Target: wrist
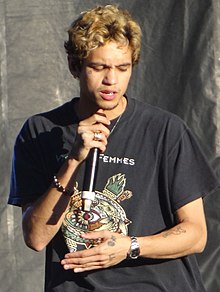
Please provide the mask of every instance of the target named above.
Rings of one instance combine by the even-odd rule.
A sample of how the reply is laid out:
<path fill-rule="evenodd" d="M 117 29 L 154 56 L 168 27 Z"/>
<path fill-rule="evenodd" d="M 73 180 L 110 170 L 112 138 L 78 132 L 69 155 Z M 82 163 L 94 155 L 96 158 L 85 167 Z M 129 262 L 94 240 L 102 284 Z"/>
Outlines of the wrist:
<path fill-rule="evenodd" d="M 76 142 L 73 146 L 68 155 L 68 158 L 67 158 L 70 162 L 74 162 L 80 164 L 85 160 L 88 154 L 89 150 L 84 147 L 82 147 L 82 145 L 78 142 Z"/>
<path fill-rule="evenodd" d="M 70 196 L 73 194 L 75 185 L 76 183 L 75 179 L 78 168 L 80 164 L 78 161 L 72 158 L 66 157 L 65 161 L 58 172 L 58 173 L 53 176 L 53 187 L 55 187 L 59 192 L 64 194 L 65 195 Z"/>
<path fill-rule="evenodd" d="M 131 240 L 131 244 L 128 252 L 127 255 L 129 259 L 137 259 L 139 257 L 140 253 L 140 246 L 138 240 L 138 238 L 133 236 L 130 237 Z"/>
<path fill-rule="evenodd" d="M 59 192 L 66 196 L 72 197 L 71 196 L 73 195 L 74 191 L 74 189 L 72 189 L 72 190 L 66 187 L 62 186 L 61 182 L 58 179 L 56 175 L 54 175 L 53 180 L 53 185 L 56 189 Z"/>
<path fill-rule="evenodd" d="M 69 153 L 68 157 L 67 157 L 66 161 L 68 165 L 68 166 L 72 167 L 76 167 L 82 163 L 84 159 L 81 159 L 81 157 L 75 153 Z"/>

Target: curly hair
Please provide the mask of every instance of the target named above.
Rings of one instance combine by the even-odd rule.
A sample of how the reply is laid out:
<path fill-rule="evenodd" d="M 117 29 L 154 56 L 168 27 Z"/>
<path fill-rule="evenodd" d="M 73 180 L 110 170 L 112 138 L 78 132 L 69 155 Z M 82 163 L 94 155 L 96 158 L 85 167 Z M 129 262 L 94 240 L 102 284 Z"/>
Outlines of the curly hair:
<path fill-rule="evenodd" d="M 81 13 L 81 14 L 71 25 L 68 31 L 69 37 L 68 41 L 65 42 L 64 46 L 71 62 L 71 71 L 75 72 L 80 71 L 81 65 L 83 60 L 88 57 L 90 52 L 95 49 L 106 44 L 107 42 L 112 41 L 118 42 L 122 45 L 129 45 L 132 51 L 132 64 L 137 64 L 140 56 L 141 38 L 141 30 L 138 24 L 126 10 L 122 10 L 115 5 L 108 5 L 104 6 L 98 6 L 95 8 Z"/>

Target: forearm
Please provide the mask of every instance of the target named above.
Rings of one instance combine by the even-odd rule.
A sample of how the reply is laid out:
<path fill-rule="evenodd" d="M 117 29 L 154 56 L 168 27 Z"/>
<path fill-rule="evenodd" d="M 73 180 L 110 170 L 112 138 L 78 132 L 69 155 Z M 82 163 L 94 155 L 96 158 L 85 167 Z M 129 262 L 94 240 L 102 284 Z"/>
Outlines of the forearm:
<path fill-rule="evenodd" d="M 156 235 L 149 236 L 143 237 L 137 237 L 140 245 L 140 256 L 144 257 L 153 258 L 176 258 L 191 254 L 196 253 L 202 252 L 205 246 L 206 242 L 206 229 L 193 223 L 189 222 L 183 222 L 170 229 Z"/>
<path fill-rule="evenodd" d="M 60 262 L 66 270 L 72 269 L 76 272 L 83 272 L 91 270 L 110 267 L 117 264 L 126 258 L 131 246 L 131 240 L 128 236 L 124 236 L 120 234 L 103 231 L 98 232 L 90 232 L 82 234 L 81 236 L 89 240 L 101 238 L 101 243 L 97 246 L 87 250 L 83 250 L 66 254 L 64 259 Z M 179 224 L 173 228 L 156 235 L 151 236 L 137 237 L 140 248 L 140 256 L 148 258 L 163 259 L 178 258 L 193 253 L 201 251 L 200 249 L 203 247 L 206 240 L 202 228 L 190 222 L 185 222 Z"/>
<path fill-rule="evenodd" d="M 202 198 L 199 198 L 183 206 L 176 211 L 176 219 L 177 225 L 169 230 L 150 236 L 137 237 L 140 248 L 140 257 L 163 259 L 166 258 L 176 258 L 195 253 L 200 252 L 205 248 L 207 232 Z M 97 246 L 87 250 L 83 250 L 66 254 L 64 259 L 61 262 L 65 269 L 74 269 L 75 272 L 82 272 L 112 266 L 120 262 L 126 258 L 131 246 L 131 241 L 129 237 L 116 233 L 112 233 L 109 231 L 97 231 L 81 234 L 82 237 L 88 239 L 88 240 L 101 239 L 101 243 Z"/>
<path fill-rule="evenodd" d="M 27 245 L 31 248 L 38 251 L 42 250 L 50 241 L 58 231 L 63 221 L 64 216 L 70 200 L 70 196 L 65 196 L 55 188 L 51 186 L 46 193 L 41 196 L 36 202 L 30 205 L 25 207 L 23 211 L 23 216 L 22 223 L 23 229 L 24 239 Z M 75 174 L 79 165 L 77 161 L 72 160 L 68 160 L 63 166 L 60 170 L 57 175 L 62 186 L 66 186 L 70 189 L 74 189 L 75 178 Z"/>
<path fill-rule="evenodd" d="M 27 206 L 23 206 L 23 231 L 26 244 L 31 248 L 37 250 L 42 250 L 50 241 L 58 231 L 63 221 L 64 215 L 69 203 L 70 198 L 62 194 L 55 188 L 52 185 L 47 192 L 36 202 Z M 74 190 L 76 173 L 81 163 L 86 159 L 91 148 L 98 148 L 102 152 L 106 151 L 107 139 L 110 133 L 108 127 L 110 122 L 103 113 L 103 110 L 99 110 L 91 116 L 79 122 L 77 130 L 77 135 L 73 146 L 69 154 L 69 158 L 65 162 L 58 173 L 57 177 L 61 185 L 67 189 Z M 101 133 L 101 138 L 97 140 L 93 138 L 95 132 Z"/>

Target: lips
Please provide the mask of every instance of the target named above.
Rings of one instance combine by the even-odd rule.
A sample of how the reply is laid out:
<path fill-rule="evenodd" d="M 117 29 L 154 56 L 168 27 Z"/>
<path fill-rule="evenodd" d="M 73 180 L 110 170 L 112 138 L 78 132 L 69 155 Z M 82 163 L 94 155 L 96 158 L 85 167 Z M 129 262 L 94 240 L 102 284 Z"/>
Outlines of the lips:
<path fill-rule="evenodd" d="M 100 93 L 101 97 L 105 100 L 113 100 L 116 96 L 117 92 L 116 91 L 106 90 L 101 90 Z"/>

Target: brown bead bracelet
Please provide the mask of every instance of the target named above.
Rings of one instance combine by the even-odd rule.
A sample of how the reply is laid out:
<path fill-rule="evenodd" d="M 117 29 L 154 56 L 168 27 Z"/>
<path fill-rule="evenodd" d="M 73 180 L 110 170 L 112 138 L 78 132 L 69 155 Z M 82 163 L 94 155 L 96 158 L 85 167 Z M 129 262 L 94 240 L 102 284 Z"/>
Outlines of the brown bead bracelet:
<path fill-rule="evenodd" d="M 57 175 L 54 175 L 53 180 L 53 184 L 54 186 L 57 190 L 58 191 L 62 193 L 63 195 L 68 196 L 72 196 L 72 195 L 74 191 L 72 191 L 68 189 L 67 189 L 61 185 L 61 184 L 56 176 Z"/>

